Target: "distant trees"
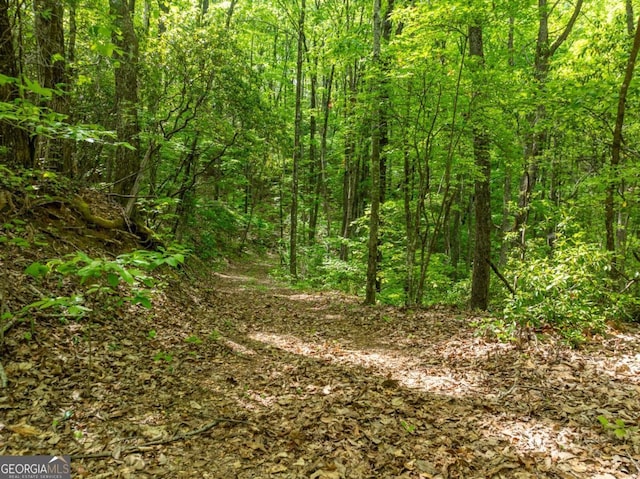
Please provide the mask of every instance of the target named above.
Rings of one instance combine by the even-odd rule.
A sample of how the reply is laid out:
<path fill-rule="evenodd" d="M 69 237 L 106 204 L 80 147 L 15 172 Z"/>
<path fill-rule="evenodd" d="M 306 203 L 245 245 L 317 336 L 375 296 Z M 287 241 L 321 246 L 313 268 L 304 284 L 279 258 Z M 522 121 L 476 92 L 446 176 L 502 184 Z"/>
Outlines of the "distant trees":
<path fill-rule="evenodd" d="M 518 274 L 526 264 L 545 265 L 578 250 L 601 251 L 619 276 L 606 287 L 633 299 L 640 237 L 637 161 L 640 116 L 633 100 L 639 93 L 632 73 L 636 51 L 628 42 L 636 33 L 632 3 L 609 0 L 561 2 L 414 2 L 406 0 L 332 0 L 211 3 L 207 1 L 143 2 L 116 0 L 89 3 L 55 0 L 36 0 L 32 8 L 11 0 L 0 0 L 0 157 L 6 165 L 54 169 L 101 188 L 120 200 L 127 212 L 142 211 L 159 232 L 186 240 L 205 256 L 230 245 L 240 251 L 253 240 L 278 251 L 292 278 L 361 293 L 366 301 L 413 305 L 451 302 L 481 309 L 526 303 Z M 492 263 L 500 281 L 490 281 Z"/>

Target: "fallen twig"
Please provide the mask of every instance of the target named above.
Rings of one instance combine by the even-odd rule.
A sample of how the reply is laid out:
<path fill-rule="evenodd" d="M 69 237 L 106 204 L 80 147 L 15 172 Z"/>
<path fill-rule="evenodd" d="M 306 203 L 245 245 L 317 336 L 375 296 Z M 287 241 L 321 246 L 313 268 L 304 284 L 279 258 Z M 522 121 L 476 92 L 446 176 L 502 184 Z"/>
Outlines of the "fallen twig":
<path fill-rule="evenodd" d="M 211 429 L 221 422 L 226 422 L 244 424 L 250 424 L 248 421 L 225 418 L 216 418 L 216 419 L 197 429 L 186 432 L 181 434 L 177 434 L 170 438 L 153 440 L 139 445 L 135 445 L 119 450 L 119 454 L 129 454 L 139 452 L 143 452 L 151 446 L 163 445 L 185 439 L 197 435 L 201 434 Z M 111 457 L 115 454 L 107 451 L 99 453 L 74 455 L 70 456 L 72 460 Z"/>

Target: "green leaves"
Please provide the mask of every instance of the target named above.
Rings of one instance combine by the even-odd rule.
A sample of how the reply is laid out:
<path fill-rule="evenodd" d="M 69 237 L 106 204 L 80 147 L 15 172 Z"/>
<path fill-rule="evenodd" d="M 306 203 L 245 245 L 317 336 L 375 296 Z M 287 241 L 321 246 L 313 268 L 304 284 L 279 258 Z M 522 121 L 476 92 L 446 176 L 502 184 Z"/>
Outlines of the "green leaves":
<path fill-rule="evenodd" d="M 90 257 L 82 251 L 60 258 L 53 259 L 44 264 L 35 261 L 25 269 L 25 274 L 33 278 L 43 278 L 49 275 L 56 274 L 62 277 L 70 277 L 78 279 L 81 293 L 70 297 L 46 298 L 34 302 L 23 308 L 23 313 L 36 309 L 61 308 L 67 316 L 78 318 L 83 317 L 93 309 L 85 305 L 88 298 L 101 303 L 115 300 L 120 297 L 122 284 L 127 286 L 133 294 L 114 302 L 121 304 L 122 300 L 148 308 L 152 308 L 151 289 L 155 284 L 155 279 L 146 273 L 166 264 L 174 268 L 184 263 L 186 249 L 176 246 L 158 252 L 141 250 L 119 256 L 114 260 Z"/>
<path fill-rule="evenodd" d="M 599 422 L 603 427 L 607 431 L 613 434 L 615 438 L 619 440 L 628 439 L 632 434 L 636 434 L 638 431 L 638 427 L 628 427 L 625 422 L 621 419 L 615 419 L 615 421 L 611 421 L 603 415 L 597 417 Z"/>
<path fill-rule="evenodd" d="M 41 86 L 37 81 L 32 81 L 26 77 L 24 79 L 24 88 L 25 88 L 32 93 L 39 95 L 48 99 L 53 96 L 54 90 L 50 88 L 46 88 Z"/>
<path fill-rule="evenodd" d="M 575 346 L 585 341 L 587 335 L 602 332 L 611 300 L 607 293 L 608 278 L 606 269 L 609 262 L 608 255 L 602 251 L 598 245 L 584 242 L 578 234 L 570 238 L 558 237 L 552 257 L 544 252 L 538 257 L 530 256 L 526 266 L 521 264 L 512 264 L 511 269 L 517 272 L 519 285 L 515 296 L 506 300 L 503 312 L 506 321 L 528 327 L 539 328 L 550 327 L 558 330 L 571 345 Z"/>
<path fill-rule="evenodd" d="M 49 267 L 38 262 L 34 262 L 29 266 L 25 270 L 25 274 L 26 274 L 34 278 L 44 277 L 49 271 Z"/>

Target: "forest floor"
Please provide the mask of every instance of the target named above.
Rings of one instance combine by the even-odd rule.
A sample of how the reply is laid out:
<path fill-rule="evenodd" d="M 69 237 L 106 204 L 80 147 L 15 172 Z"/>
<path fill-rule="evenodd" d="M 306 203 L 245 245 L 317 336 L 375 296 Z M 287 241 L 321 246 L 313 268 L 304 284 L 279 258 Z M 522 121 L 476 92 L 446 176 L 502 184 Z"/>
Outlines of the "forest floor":
<path fill-rule="evenodd" d="M 614 331 L 576 351 L 548 339 L 521 345 L 500 343 L 477 335 L 471 315 L 448 309 L 415 310 L 363 306 L 360 299 L 335 292 L 297 292 L 268 277 L 269 263 L 254 261 L 230 265 L 223 271 L 189 279 L 186 274 L 165 277 L 166 287 L 155 293 L 152 310 L 130 305 L 119 311 L 105 309 L 93 322 L 60 322 L 56 317 L 41 317 L 30 330 L 29 323 L 16 326 L 4 338 L 1 360 L 10 384 L 0 391 L 0 455 L 72 454 L 73 477 L 102 478 L 521 478 L 640 478 L 640 335 L 637 330 Z M 15 248 L 0 258 L 7 306 L 31 289 L 21 272 L 36 256 Z"/>
<path fill-rule="evenodd" d="M 78 323 L 50 323 L 34 342 L 15 335 L 7 339 L 14 356 L 5 364 L 11 387 L 0 400 L 0 454 L 72 454 L 76 477 L 259 478 L 625 478 L 640 477 L 640 335 L 615 333 L 601 343 L 575 352 L 552 342 L 527 344 L 523 349 L 476 336 L 467 315 L 449 310 L 405 311 L 395 308 L 363 306 L 359 299 L 336 293 L 301 293 L 280 285 L 266 276 L 267 264 L 237 265 L 193 285 L 173 283 L 169 295 L 157 294 L 153 312 L 134 307 L 125 318 L 93 325 L 91 347 Z M 625 421 L 618 439 L 613 428 L 606 430 L 597 417 Z"/>

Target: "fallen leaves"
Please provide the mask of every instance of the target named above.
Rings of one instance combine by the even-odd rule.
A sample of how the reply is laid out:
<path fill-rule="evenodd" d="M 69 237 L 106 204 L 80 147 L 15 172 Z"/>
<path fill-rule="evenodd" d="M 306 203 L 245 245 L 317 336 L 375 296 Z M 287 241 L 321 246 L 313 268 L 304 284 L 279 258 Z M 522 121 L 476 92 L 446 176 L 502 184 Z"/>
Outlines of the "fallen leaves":
<path fill-rule="evenodd" d="M 640 421 L 640 360 L 638 335 L 612 336 L 604 345 L 585 351 L 570 351 L 550 342 L 521 349 L 476 337 L 465 316 L 446 309 L 412 312 L 383 307 L 363 308 L 357 299 L 336 293 L 296 294 L 265 278 L 264 268 L 252 271 L 237 269 L 196 286 L 172 284 L 168 293 L 158 293 L 158 309 L 142 314 L 135 307 L 123 312 L 127 320 L 106 321 L 92 329 L 92 350 L 81 323 L 55 324 L 39 327 L 40 341 L 30 343 L 17 335 L 6 338 L 16 357 L 5 365 L 10 379 L 10 394 L 0 398 L 0 454 L 65 453 L 83 457 L 72 465 L 80 477 L 206 477 L 357 478 L 380 477 L 417 478 L 634 478 L 639 472 L 640 442 L 636 433 L 619 440 L 602 428 L 597 416 L 622 421 L 631 432 Z"/>

